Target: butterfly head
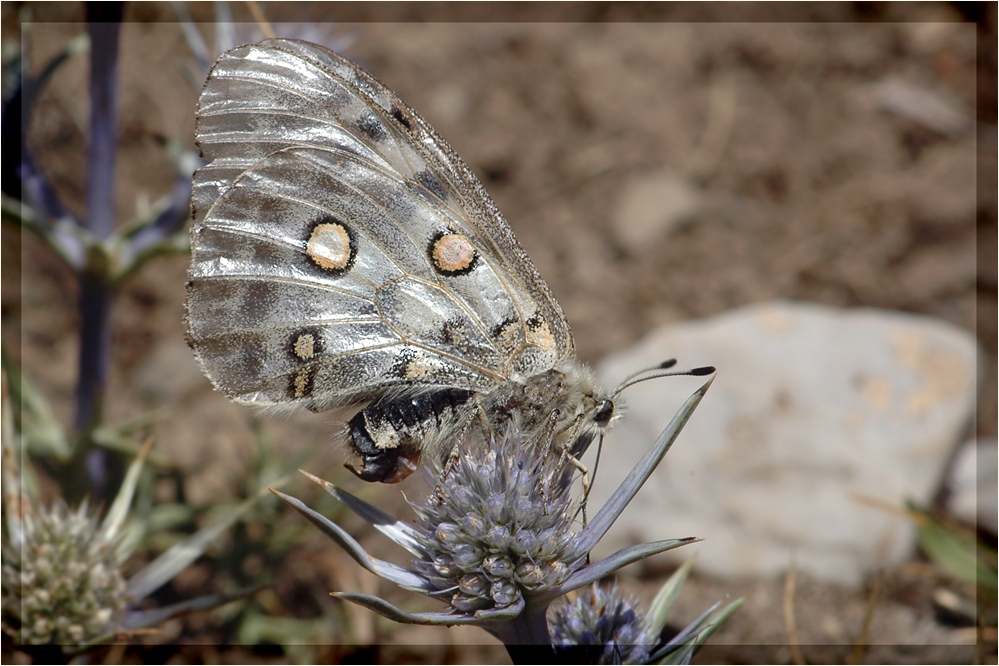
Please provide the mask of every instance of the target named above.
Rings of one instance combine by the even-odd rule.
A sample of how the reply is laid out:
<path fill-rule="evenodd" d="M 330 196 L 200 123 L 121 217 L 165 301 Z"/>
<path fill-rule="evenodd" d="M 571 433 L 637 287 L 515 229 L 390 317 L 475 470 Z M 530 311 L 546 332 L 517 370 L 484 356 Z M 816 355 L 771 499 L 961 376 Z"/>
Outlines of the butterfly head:
<path fill-rule="evenodd" d="M 569 447 L 575 452 L 581 454 L 592 440 L 601 436 L 615 422 L 622 412 L 617 393 L 610 393 L 598 385 L 590 369 L 574 360 L 570 360 L 563 363 L 558 370 L 550 371 L 559 378 L 552 403 L 556 405 L 561 415 L 558 429 L 566 442 L 576 442 Z"/>
<path fill-rule="evenodd" d="M 593 423 L 600 427 L 607 427 L 615 416 L 615 404 L 612 398 L 604 398 L 599 400 L 596 408 L 592 416 Z"/>

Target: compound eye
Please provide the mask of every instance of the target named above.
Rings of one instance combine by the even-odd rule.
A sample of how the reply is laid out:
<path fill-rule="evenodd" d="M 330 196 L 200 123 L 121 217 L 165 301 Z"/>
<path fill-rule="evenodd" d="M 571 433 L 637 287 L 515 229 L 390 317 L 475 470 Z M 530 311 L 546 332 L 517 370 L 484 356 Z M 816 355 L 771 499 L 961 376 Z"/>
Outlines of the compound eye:
<path fill-rule="evenodd" d="M 594 421 L 600 425 L 606 425 L 611 419 L 613 415 L 615 407 L 613 401 L 604 398 L 599 405 L 594 415 Z"/>

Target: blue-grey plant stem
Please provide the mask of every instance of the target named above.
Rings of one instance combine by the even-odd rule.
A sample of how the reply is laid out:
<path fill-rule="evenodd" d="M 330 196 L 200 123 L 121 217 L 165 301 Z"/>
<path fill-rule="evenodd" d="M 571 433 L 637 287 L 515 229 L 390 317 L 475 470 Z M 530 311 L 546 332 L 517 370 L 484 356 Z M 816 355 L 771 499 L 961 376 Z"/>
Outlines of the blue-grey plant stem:
<path fill-rule="evenodd" d="M 87 208 L 86 227 L 97 238 L 103 240 L 110 236 L 114 229 L 114 180 L 117 149 L 117 67 L 119 47 L 120 20 L 122 16 L 122 7 L 120 3 L 87 3 L 88 27 L 91 42 L 90 55 L 91 70 L 89 91 L 91 108 L 87 154 L 88 169 L 86 187 Z"/>
<path fill-rule="evenodd" d="M 548 606 L 545 605 L 534 612 L 524 614 L 512 621 L 498 624 L 490 629 L 491 633 L 503 642 L 513 664 L 528 664 L 551 663 L 555 660 L 556 654 L 552 644 L 547 617 Z"/>
<path fill-rule="evenodd" d="M 106 240 L 115 229 L 115 191 L 114 187 L 118 124 L 117 107 L 117 70 L 120 30 L 123 7 L 121 3 L 87 3 L 88 32 L 91 40 L 90 57 L 90 105 L 89 142 L 87 152 L 86 201 L 87 210 L 84 225 L 98 243 Z M 75 427 L 82 443 L 90 494 L 95 497 L 104 498 L 107 484 L 107 453 L 101 449 L 87 446 L 90 431 L 100 423 L 110 364 L 111 332 L 110 318 L 114 299 L 114 291 L 109 279 L 110 269 L 99 257 L 107 256 L 102 252 L 91 252 L 80 276 L 80 348 Z"/>
<path fill-rule="evenodd" d="M 53 187 L 37 168 L 29 150 L 27 125 L 39 93 L 59 68 L 72 57 L 73 47 L 67 47 L 48 62 L 39 75 L 32 77 L 28 75 L 25 64 L 21 62 L 20 84 L 10 99 L 5 101 L 3 112 L 3 136 L 5 140 L 19 143 L 21 152 L 18 168 L 21 190 L 19 196 L 13 186 L 4 181 L 4 192 L 29 202 L 40 213 L 33 218 L 38 228 L 35 232 L 46 242 L 76 271 L 82 266 L 84 252 L 78 237 L 63 230 L 60 223 L 67 226 L 77 222 L 62 205 Z"/>
<path fill-rule="evenodd" d="M 138 268 L 142 263 L 143 255 L 154 251 L 167 237 L 176 232 L 186 224 L 190 217 L 191 185 L 190 172 L 179 173 L 174 182 L 167 207 L 163 209 L 149 225 L 141 229 L 131 236 L 127 245 L 123 250 L 123 262 Z"/>

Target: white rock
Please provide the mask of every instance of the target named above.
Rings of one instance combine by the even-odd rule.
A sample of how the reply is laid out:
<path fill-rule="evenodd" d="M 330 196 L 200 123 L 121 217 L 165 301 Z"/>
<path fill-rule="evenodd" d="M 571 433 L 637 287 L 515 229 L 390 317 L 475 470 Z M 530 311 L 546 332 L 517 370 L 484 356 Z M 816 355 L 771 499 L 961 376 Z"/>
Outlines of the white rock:
<path fill-rule="evenodd" d="M 934 319 L 878 310 L 841 310 L 811 304 L 779 302 L 748 307 L 707 320 L 664 326 L 631 349 L 607 359 L 597 371 L 605 385 L 613 385 L 634 370 L 674 356 L 681 367 L 717 366 L 718 378 L 662 464 L 602 544 L 597 556 L 636 542 L 688 536 L 702 537 L 696 567 L 712 575 L 731 578 L 779 575 L 791 565 L 827 581 L 856 585 L 869 572 L 907 559 L 914 543 L 914 527 L 901 515 L 876 505 L 901 508 L 907 499 L 927 503 L 941 479 L 945 463 L 971 417 L 975 401 L 977 346 L 971 335 Z M 625 392 L 629 410 L 608 438 L 590 501 L 593 513 L 650 445 L 702 378 L 667 378 L 641 384 Z M 679 560 L 691 556 L 691 547 L 675 552 Z"/>
<path fill-rule="evenodd" d="M 999 452 L 995 438 L 970 442 L 960 448 L 949 475 L 947 484 L 950 494 L 948 509 L 954 515 L 970 524 L 986 528 L 995 534 L 999 529 L 997 514 L 999 510 L 999 495 L 996 490 L 999 486 Z"/>

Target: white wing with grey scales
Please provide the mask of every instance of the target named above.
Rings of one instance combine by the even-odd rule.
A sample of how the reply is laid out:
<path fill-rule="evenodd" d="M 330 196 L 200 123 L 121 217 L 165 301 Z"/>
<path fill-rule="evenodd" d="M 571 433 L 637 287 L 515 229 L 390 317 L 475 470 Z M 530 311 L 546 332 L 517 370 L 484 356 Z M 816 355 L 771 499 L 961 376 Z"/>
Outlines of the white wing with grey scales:
<path fill-rule="evenodd" d="M 192 255 L 188 297 L 189 339 L 205 371 L 219 388 L 240 401 L 273 406 L 294 405 L 319 409 L 366 400 L 395 387 L 427 385 L 487 391 L 512 374 L 533 374 L 552 367 L 571 352 L 572 342 L 562 313 L 477 181 L 443 141 L 392 93 L 336 54 L 302 42 L 275 40 L 232 50 L 221 57 L 209 77 L 199 103 L 197 140 L 209 163 L 194 176 Z"/>

